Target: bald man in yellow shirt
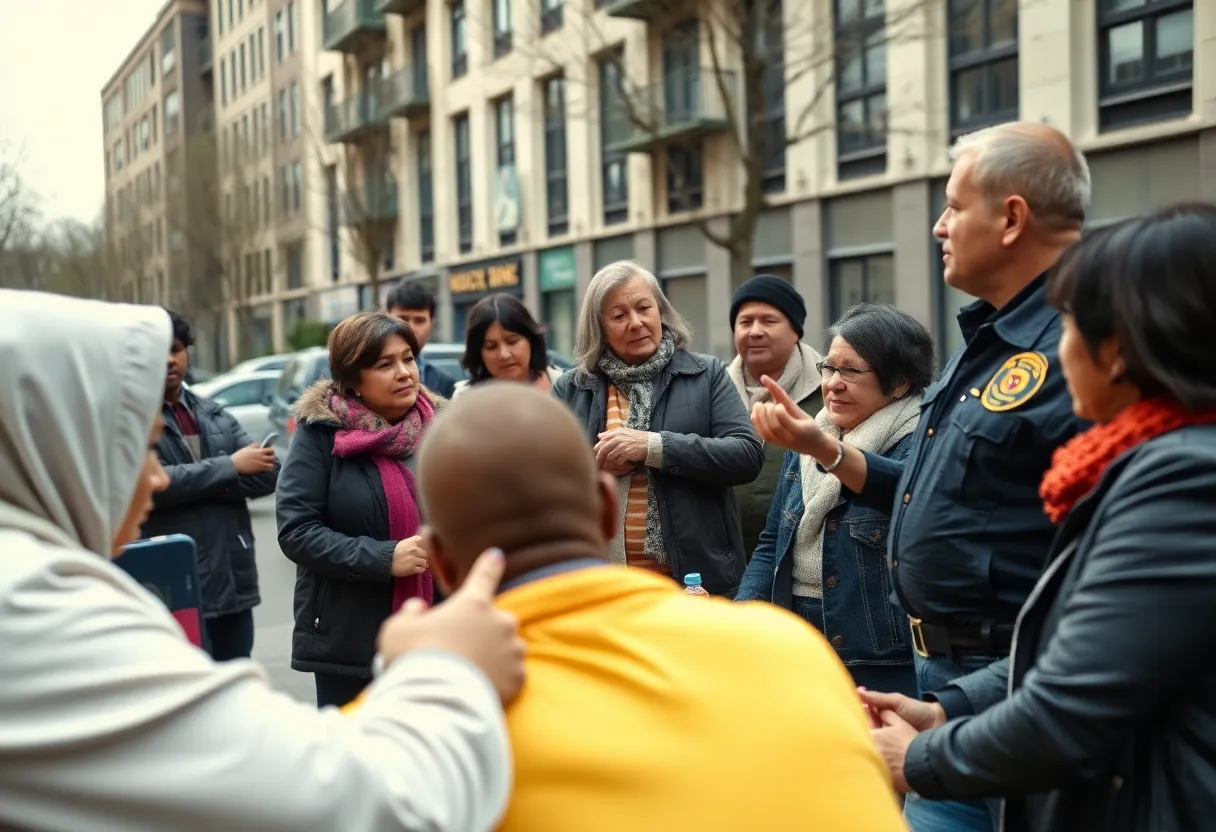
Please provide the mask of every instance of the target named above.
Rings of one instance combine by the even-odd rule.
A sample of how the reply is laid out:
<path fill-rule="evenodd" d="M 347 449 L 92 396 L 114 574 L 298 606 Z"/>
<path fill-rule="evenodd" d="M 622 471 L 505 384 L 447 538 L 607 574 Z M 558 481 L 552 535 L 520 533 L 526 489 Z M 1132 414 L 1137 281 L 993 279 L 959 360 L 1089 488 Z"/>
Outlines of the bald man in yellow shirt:
<path fill-rule="evenodd" d="M 524 690 L 506 710 L 516 766 L 511 802 L 499 829 L 515 832 L 787 832 L 885 832 L 905 829 L 888 775 L 869 737 L 869 726 L 848 674 L 822 636 L 795 616 L 771 606 L 686 596 L 671 580 L 637 569 L 608 565 L 608 547 L 617 527 L 616 488 L 611 476 L 598 471 L 579 425 L 560 403 L 526 385 L 489 383 L 472 388 L 437 419 L 423 444 L 419 462 L 420 491 L 428 526 L 423 539 L 434 575 L 448 592 L 460 584 L 479 553 L 495 545 L 507 554 L 507 566 L 497 604 L 517 615 L 528 652 Z"/>

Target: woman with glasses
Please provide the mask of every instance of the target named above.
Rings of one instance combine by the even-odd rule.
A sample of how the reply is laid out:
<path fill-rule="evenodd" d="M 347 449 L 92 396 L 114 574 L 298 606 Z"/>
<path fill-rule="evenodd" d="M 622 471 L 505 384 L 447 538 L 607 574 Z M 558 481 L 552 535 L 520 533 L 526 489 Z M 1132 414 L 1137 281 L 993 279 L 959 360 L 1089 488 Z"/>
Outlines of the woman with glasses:
<path fill-rule="evenodd" d="M 928 331 L 912 317 L 889 306 L 863 304 L 851 308 L 828 332 L 825 358 L 818 364 L 825 407 L 814 417 L 819 430 L 841 448 L 835 460 L 825 466 L 811 457 L 787 451 L 765 528 L 743 578 L 736 600 L 765 600 L 791 610 L 823 632 L 860 687 L 916 694 L 916 680 L 906 615 L 892 603 L 886 549 L 889 517 L 854 503 L 833 473 L 843 457 L 843 443 L 899 461 L 906 457 L 919 416 L 921 394 L 934 377 L 934 344 Z M 772 378 L 761 379 L 772 399 L 754 406 L 751 419 L 762 439 L 780 446 L 791 444 L 782 428 L 782 417 L 803 418 L 799 407 Z"/>

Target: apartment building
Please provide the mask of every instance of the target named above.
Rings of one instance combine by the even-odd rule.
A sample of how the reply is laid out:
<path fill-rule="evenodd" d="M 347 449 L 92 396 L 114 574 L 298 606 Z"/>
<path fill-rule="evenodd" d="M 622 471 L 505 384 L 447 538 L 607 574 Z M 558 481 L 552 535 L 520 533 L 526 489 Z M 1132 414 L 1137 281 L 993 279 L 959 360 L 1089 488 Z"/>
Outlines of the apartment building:
<path fill-rule="evenodd" d="M 767 18 L 748 32 L 770 58 L 761 80 L 765 136 L 792 138 L 768 141 L 761 178 L 765 202 L 752 234 L 751 268 L 791 279 L 808 301 L 807 337 L 813 341 L 847 307 L 859 301 L 894 302 L 930 326 L 946 355 L 960 340 L 953 314 L 965 299 L 944 284 L 932 225 L 942 208 L 950 141 L 964 132 L 1014 118 L 1046 121 L 1066 131 L 1088 155 L 1095 183 L 1091 222 L 1105 222 L 1185 198 L 1216 199 L 1216 51 L 1195 48 L 1216 38 L 1216 6 L 1180 0 L 784 0 L 714 0 L 701 4 L 654 0 L 213 0 L 217 135 L 230 145 L 269 139 L 250 172 L 224 176 L 235 205 L 262 202 L 254 233 L 241 249 L 239 267 L 254 288 L 238 303 L 258 349 L 283 348 L 294 323 L 305 317 L 331 323 L 378 302 L 398 280 L 424 280 L 440 299 L 437 339 L 461 340 L 468 307 L 494 290 L 514 293 L 548 325 L 553 347 L 569 353 L 581 295 L 597 267 L 626 256 L 650 267 L 696 330 L 696 348 L 728 357 L 733 347 L 726 320 L 733 284 L 747 273 L 713 240 L 745 204 L 746 177 L 739 115 L 747 112 L 747 54 L 721 21 L 765 5 Z M 125 110 L 107 137 L 109 147 L 142 116 Z"/>
<path fill-rule="evenodd" d="M 210 6 L 214 64 L 206 70 L 214 86 L 219 194 L 224 225 L 222 275 L 231 297 L 220 354 L 215 357 L 215 366 L 225 366 L 230 359 L 274 351 L 305 313 L 304 250 L 313 225 L 309 220 L 307 158 L 314 145 L 306 131 L 304 95 L 305 41 L 302 20 L 304 0 L 214 0 Z"/>
<path fill-rule="evenodd" d="M 108 243 L 115 256 L 114 295 L 131 302 L 180 304 L 191 286 L 191 275 L 201 274 L 202 263 L 192 256 L 185 237 L 193 207 L 181 203 L 187 171 L 197 160 L 193 138 L 211 129 L 212 113 L 209 91 L 199 78 L 199 67 L 206 54 L 206 4 L 197 0 L 169 0 L 102 90 L 102 104 L 106 195 L 105 212 Z"/>
<path fill-rule="evenodd" d="M 344 149 L 387 140 L 392 158 L 373 175 L 393 182 L 390 224 L 394 256 L 383 263 L 381 291 L 397 280 L 427 280 L 441 298 L 440 334 L 460 340 L 468 306 L 492 290 L 518 294 L 548 325 L 556 348 L 569 351 L 580 294 L 597 268 L 620 257 L 634 257 L 657 272 L 674 304 L 694 323 L 697 348 L 729 356 L 728 305 L 733 290 L 729 254 L 706 237 L 742 206 L 745 179 L 729 113 L 743 110 L 738 40 L 720 29 L 735 0 L 680 6 L 668 0 L 344 0 L 326 9 L 322 48 L 341 57 L 320 81 L 322 98 L 353 121 L 325 137 Z M 765 80 L 767 120 L 777 134 L 807 136 L 764 159 L 765 208 L 754 227 L 753 267 L 791 279 L 808 301 L 808 337 L 813 341 L 842 310 L 859 301 L 894 302 L 932 327 L 946 353 L 959 342 L 954 313 L 965 299 L 943 284 L 932 224 L 942 207 L 952 137 L 1015 117 L 1048 122 L 1066 131 L 1088 155 L 1094 179 L 1092 222 L 1104 222 L 1186 198 L 1216 199 L 1216 51 L 1195 48 L 1216 38 L 1216 5 L 1173 0 L 811 0 L 797 4 L 786 1 L 775 31 L 758 34 L 779 41 L 785 71 Z M 370 301 L 358 265 L 347 258 L 329 271 L 339 285 L 323 293 L 318 315 L 333 318 Z M 620 116 L 622 87 L 664 115 L 663 130 L 641 134 Z M 330 247 L 340 260 L 344 232 L 335 222 Z"/>

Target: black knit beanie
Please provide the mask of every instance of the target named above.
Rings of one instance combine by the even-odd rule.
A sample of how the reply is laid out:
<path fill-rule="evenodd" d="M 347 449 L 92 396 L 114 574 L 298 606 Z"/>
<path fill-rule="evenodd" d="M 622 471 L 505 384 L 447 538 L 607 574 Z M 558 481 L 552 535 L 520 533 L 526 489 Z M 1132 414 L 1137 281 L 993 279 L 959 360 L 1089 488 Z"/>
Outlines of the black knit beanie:
<path fill-rule="evenodd" d="M 733 331 L 740 308 L 747 302 L 754 301 L 769 304 L 784 314 L 798 335 L 799 339 L 803 338 L 806 313 L 805 304 L 801 296 L 790 283 L 775 275 L 761 273 L 743 283 L 734 294 L 730 308 L 730 323 Z"/>

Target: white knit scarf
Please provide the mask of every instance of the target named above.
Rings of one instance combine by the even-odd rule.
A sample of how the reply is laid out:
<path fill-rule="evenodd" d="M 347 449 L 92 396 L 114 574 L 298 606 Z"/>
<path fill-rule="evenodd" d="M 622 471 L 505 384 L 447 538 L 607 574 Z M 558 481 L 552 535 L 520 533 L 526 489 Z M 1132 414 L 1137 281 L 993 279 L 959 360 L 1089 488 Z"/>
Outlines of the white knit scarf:
<path fill-rule="evenodd" d="M 803 513 L 795 537 L 793 556 L 794 595 L 822 598 L 822 532 L 825 516 L 839 501 L 841 485 L 836 475 L 820 472 L 813 457 L 803 455 L 800 461 L 800 473 L 803 501 Z M 878 454 L 883 454 L 915 429 L 920 416 L 920 397 L 909 397 L 893 401 L 845 434 L 829 419 L 826 407 L 816 417 L 816 422 L 823 432 L 860 450 Z"/>

